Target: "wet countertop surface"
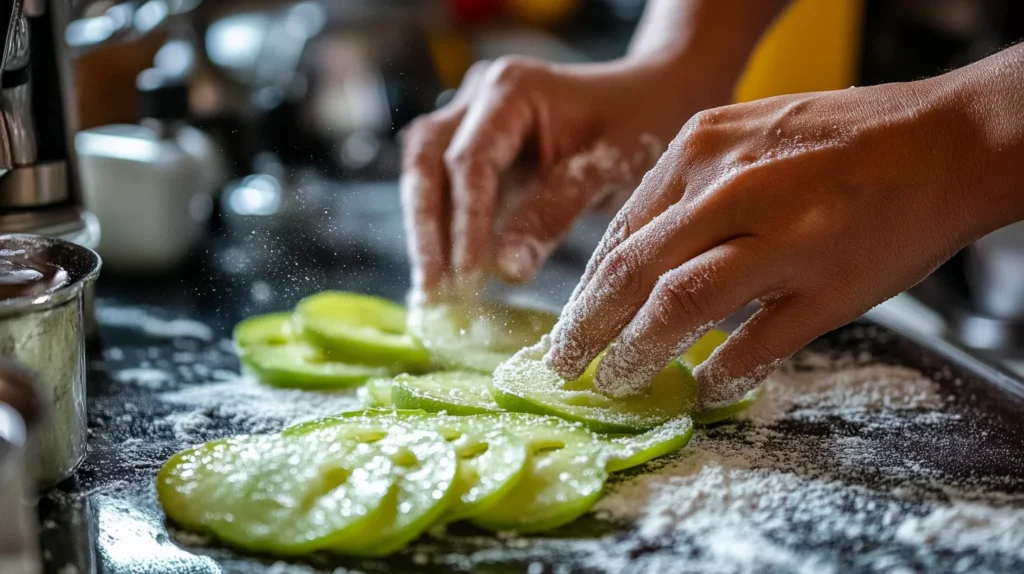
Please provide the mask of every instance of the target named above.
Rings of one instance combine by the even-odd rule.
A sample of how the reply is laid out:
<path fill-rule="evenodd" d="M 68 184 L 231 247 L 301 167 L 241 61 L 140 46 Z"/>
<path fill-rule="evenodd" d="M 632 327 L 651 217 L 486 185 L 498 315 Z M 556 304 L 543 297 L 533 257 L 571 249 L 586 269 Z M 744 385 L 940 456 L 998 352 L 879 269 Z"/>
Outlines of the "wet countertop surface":
<path fill-rule="evenodd" d="M 100 339 L 89 352 L 89 455 L 75 478 L 40 500 L 40 528 L 47 573 L 383 572 L 466 571 L 507 572 L 633 571 L 637 572 L 738 571 L 840 571 L 1024 571 L 1024 551 L 1006 551 L 1012 544 L 988 546 L 928 537 L 927 518 L 952 497 L 950 488 L 981 485 L 980 497 L 991 510 L 1024 509 L 1024 410 L 1013 396 L 991 384 L 992 373 L 968 362 L 963 364 L 882 329 L 852 326 L 816 343 L 818 356 L 855 352 L 878 361 L 920 369 L 941 388 L 942 404 L 927 407 L 947 414 L 940 426 L 919 407 L 891 416 L 884 425 L 836 411 L 810 417 L 790 414 L 761 426 L 748 422 L 706 431 L 691 447 L 721 463 L 737 444 L 760 445 L 753 463 L 801 480 L 824 481 L 837 491 L 830 521 L 860 524 L 861 528 L 822 529 L 813 498 L 767 504 L 768 492 L 758 494 L 749 510 L 728 508 L 722 523 L 738 516 L 736 533 L 750 525 L 768 548 L 808 553 L 797 562 L 736 560 L 741 544 L 725 551 L 726 560 L 710 560 L 709 553 L 723 550 L 700 542 L 700 533 L 673 527 L 651 538 L 626 521 L 588 517 L 543 539 L 495 537 L 458 525 L 440 541 L 425 540 L 406 553 L 385 561 L 363 562 L 322 555 L 300 563 L 243 555 L 166 525 L 154 495 L 154 477 L 163 461 L 183 447 L 233 434 L 268 431 L 308 414 L 351 405 L 351 397 L 265 390 L 237 378 L 238 364 L 229 340 L 232 325 L 248 315 L 291 307 L 302 296 L 327 288 L 368 292 L 400 300 L 409 286 L 396 195 L 388 185 L 334 187 L 310 183 L 300 199 L 278 216 L 225 221 L 226 229 L 179 271 L 161 277 L 125 278 L 106 271 L 97 291 Z M 523 298 L 556 306 L 569 294 L 601 222 L 582 230 Z M 887 534 L 892 514 L 918 521 L 920 537 Z M 1024 537 L 1024 512 L 1002 523 L 1009 543 Z M 678 514 L 678 522 L 695 521 L 700 513 Z M 855 444 L 856 458 L 834 446 Z"/>

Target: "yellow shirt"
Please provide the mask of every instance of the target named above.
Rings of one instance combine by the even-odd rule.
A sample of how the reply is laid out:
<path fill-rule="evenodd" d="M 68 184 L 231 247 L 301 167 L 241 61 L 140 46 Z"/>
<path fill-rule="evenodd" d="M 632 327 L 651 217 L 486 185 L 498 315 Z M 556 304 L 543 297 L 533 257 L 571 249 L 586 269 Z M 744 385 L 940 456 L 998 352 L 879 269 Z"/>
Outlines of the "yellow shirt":
<path fill-rule="evenodd" d="M 790 93 L 841 89 L 855 85 L 858 73 L 863 13 L 863 0 L 795 0 L 767 33 L 753 53 L 747 68 L 737 87 L 734 100 L 741 102 Z"/>

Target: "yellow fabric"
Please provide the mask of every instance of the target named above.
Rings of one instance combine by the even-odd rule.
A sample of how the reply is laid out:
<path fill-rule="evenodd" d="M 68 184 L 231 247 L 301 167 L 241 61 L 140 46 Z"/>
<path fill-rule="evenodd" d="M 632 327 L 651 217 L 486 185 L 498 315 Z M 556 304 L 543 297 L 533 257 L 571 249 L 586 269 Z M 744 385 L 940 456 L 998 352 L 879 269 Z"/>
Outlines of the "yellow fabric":
<path fill-rule="evenodd" d="M 863 0 L 796 0 L 767 33 L 753 53 L 746 70 L 737 86 L 734 100 L 741 102 L 784 94 L 847 88 L 856 82 L 859 59 L 863 10 Z"/>
<path fill-rule="evenodd" d="M 472 49 L 469 40 L 455 29 L 437 29 L 428 31 L 428 40 L 431 59 L 438 77 L 444 86 L 449 89 L 457 88 L 470 64 L 472 56 Z"/>

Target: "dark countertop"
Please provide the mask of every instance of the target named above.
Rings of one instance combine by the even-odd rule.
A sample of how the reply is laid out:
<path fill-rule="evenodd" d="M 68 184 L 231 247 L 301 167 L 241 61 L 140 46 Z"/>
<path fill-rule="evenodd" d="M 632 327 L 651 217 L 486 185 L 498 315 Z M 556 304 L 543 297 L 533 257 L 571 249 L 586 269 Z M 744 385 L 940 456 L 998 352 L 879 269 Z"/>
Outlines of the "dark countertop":
<path fill-rule="evenodd" d="M 92 346 L 89 376 L 89 455 L 75 478 L 41 498 L 39 524 L 48 573 L 177 573 L 346 571 L 337 567 L 373 571 L 403 572 L 444 571 L 459 566 L 458 553 L 493 552 L 496 543 L 508 550 L 507 556 L 468 562 L 464 570 L 495 572 L 543 572 L 573 572 L 587 546 L 573 543 L 607 535 L 610 542 L 623 539 L 628 528 L 587 518 L 553 535 L 565 543 L 563 553 L 546 564 L 527 550 L 534 540 L 501 540 L 456 526 L 454 537 L 384 561 L 360 562 L 322 556 L 292 567 L 268 558 L 243 556 L 168 529 L 153 493 L 153 477 L 165 459 L 190 444 L 232 434 L 266 430 L 276 423 L 213 403 L 200 411 L 160 398 L 171 393 L 229 384 L 238 364 L 227 339 L 234 324 L 248 315 L 291 307 L 303 295 L 327 288 L 368 292 L 400 300 L 409 285 L 394 186 L 353 184 L 344 188 L 310 181 L 303 185 L 302 197 L 279 216 L 246 222 L 227 221 L 227 231 L 197 252 L 181 270 L 161 277 L 127 278 L 105 272 L 98 289 L 99 344 Z M 846 328 L 815 344 L 824 351 L 865 347 L 883 362 L 909 365 L 933 376 L 962 400 L 949 407 L 965 414 L 947 432 L 962 439 L 953 449 L 916 432 L 912 421 L 895 431 L 865 434 L 869 449 L 864 470 L 826 466 L 834 477 L 858 488 L 879 488 L 889 480 L 882 462 L 893 452 L 905 453 L 948 476 L 984 480 L 1006 493 L 1024 493 L 1024 434 L 1021 430 L 1021 404 L 989 383 L 994 375 L 983 368 L 882 330 L 863 340 L 863 329 Z M 978 571 L 1024 571 L 1024 556 L 989 555 L 981 551 L 921 553 L 884 538 L 862 538 L 807 539 L 806 548 L 821 555 L 827 564 L 844 571 L 872 571 L 859 557 L 869 552 L 884 552 L 907 571 L 952 571 L 957 563 Z M 601 225 L 597 222 L 581 230 L 525 296 L 556 306 L 567 297 Z M 685 544 L 641 546 L 629 550 L 636 572 L 667 562 L 684 566 L 689 555 Z M 779 429 L 783 450 L 787 440 L 832 433 L 862 434 L 863 428 L 819 422 L 785 423 Z M 795 513 L 787 524 L 798 531 L 803 525 Z M 726 437 L 735 430 L 725 427 L 711 432 Z M 223 395 L 224 402 L 249 400 Z"/>

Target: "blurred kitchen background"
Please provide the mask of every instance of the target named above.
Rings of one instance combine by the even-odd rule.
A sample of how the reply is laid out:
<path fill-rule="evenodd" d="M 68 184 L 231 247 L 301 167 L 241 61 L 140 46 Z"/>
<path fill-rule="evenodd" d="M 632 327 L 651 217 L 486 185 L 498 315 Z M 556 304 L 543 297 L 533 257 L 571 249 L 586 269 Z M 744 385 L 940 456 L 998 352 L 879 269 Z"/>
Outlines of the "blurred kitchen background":
<path fill-rule="evenodd" d="M 513 53 L 566 62 L 606 60 L 623 54 L 644 6 L 644 0 L 328 0 L 295 2 L 244 0 L 152 0 L 122 2 L 72 1 L 72 20 L 64 34 L 74 72 L 79 134 L 75 138 L 84 205 L 99 221 L 106 293 L 127 293 L 140 302 L 185 309 L 199 307 L 229 323 L 249 314 L 286 307 L 302 295 L 335 285 L 401 298 L 408 285 L 396 181 L 399 167 L 398 134 L 409 121 L 447 101 L 471 62 Z M 748 75 L 736 91 L 739 100 L 789 91 L 836 88 L 926 77 L 975 60 L 1024 36 L 1024 4 L 1018 0 L 798 0 L 777 27 L 801 31 L 766 40 L 755 57 L 762 60 L 761 73 Z M 1009 356 L 1024 348 L 1024 238 L 1018 225 L 968 250 L 914 292 L 931 310 L 911 304 L 912 315 L 975 346 Z M 582 222 L 546 272 L 522 296 L 555 306 L 566 298 L 608 219 L 595 217 Z M 389 270 L 383 274 L 345 274 L 368 268 Z"/>

